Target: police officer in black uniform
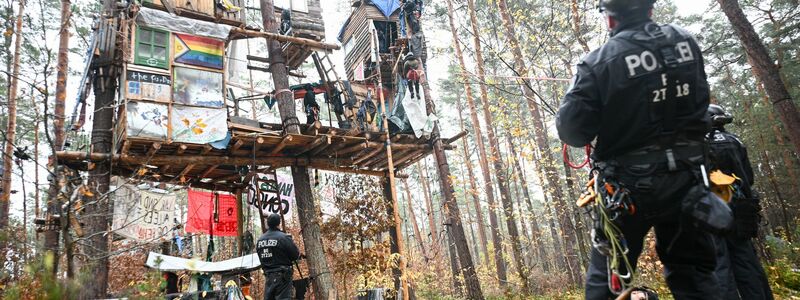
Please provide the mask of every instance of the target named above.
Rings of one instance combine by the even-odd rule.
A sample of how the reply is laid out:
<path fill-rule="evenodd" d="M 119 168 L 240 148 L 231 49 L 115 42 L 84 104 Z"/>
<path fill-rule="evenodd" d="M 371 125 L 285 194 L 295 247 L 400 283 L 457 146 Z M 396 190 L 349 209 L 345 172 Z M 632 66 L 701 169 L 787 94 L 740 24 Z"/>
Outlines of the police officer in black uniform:
<path fill-rule="evenodd" d="M 676 299 L 718 299 L 718 284 L 713 273 L 715 266 L 715 249 L 711 235 L 691 227 L 687 222 L 682 222 L 681 202 L 691 188 L 703 183 L 698 174 L 705 159 L 704 138 L 709 129 L 706 113 L 709 101 L 709 91 L 701 52 L 693 37 L 685 30 L 676 26 L 655 24 L 650 17 L 655 0 L 600 0 L 600 8 L 607 20 L 612 36 L 606 44 L 590 53 L 578 64 L 575 78 L 559 109 L 556 124 L 561 141 L 577 147 L 591 143 L 596 138 L 593 157 L 602 177 L 614 180 L 630 191 L 629 196 L 636 208 L 635 213 L 624 215 L 617 221 L 628 246 L 627 256 L 634 269 L 643 246 L 643 238 L 653 226 L 657 237 L 656 249 L 665 269 L 666 281 Z M 606 258 L 594 247 L 585 285 L 586 299 L 607 299 L 613 297 L 610 290 Z"/>
<path fill-rule="evenodd" d="M 765 273 L 751 241 L 757 234 L 760 208 L 758 196 L 752 189 L 754 182 L 754 177 L 746 148 L 737 136 L 725 130 L 724 125 L 731 123 L 734 118 L 722 107 L 712 103 L 707 111 L 712 122 L 712 129 L 708 136 L 712 166 L 726 174 L 738 177 L 730 204 L 734 213 L 734 229 L 732 233 L 725 235 L 720 244 L 721 252 L 718 263 L 717 273 L 720 280 L 724 281 L 726 299 L 774 299 Z M 731 276 L 735 280 L 728 280 Z"/>
<path fill-rule="evenodd" d="M 266 282 L 264 300 L 283 300 L 292 299 L 292 263 L 300 258 L 298 248 L 289 235 L 284 233 L 278 229 L 281 222 L 281 216 L 273 213 L 268 216 L 267 221 L 269 229 L 258 239 L 256 247 L 260 262 L 266 278 Z"/>

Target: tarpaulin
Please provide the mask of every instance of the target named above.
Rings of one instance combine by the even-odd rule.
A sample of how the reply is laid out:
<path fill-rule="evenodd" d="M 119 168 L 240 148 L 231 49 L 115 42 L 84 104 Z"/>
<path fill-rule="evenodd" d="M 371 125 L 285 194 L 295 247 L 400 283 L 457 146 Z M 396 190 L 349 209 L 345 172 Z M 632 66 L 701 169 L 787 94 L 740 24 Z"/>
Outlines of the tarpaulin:
<path fill-rule="evenodd" d="M 183 258 L 161 254 L 153 252 L 149 252 L 146 263 L 147 266 L 162 271 L 188 271 L 202 273 L 206 273 L 227 272 L 235 270 L 250 271 L 260 267 L 260 262 L 256 253 L 244 256 L 217 262 L 209 262 L 200 260 Z"/>
<path fill-rule="evenodd" d="M 224 194 L 200 191 L 190 189 L 188 192 L 188 205 L 186 231 L 188 233 L 196 232 L 205 233 L 211 233 L 215 236 L 237 236 L 238 223 L 237 222 L 237 205 L 236 196 L 229 194 Z"/>
<path fill-rule="evenodd" d="M 193 19 L 170 14 L 167 12 L 149 8 L 141 7 L 137 15 L 136 21 L 139 25 L 173 32 L 177 32 L 221 39 L 227 39 L 231 30 L 231 26 Z"/>
<path fill-rule="evenodd" d="M 384 16 L 389 17 L 393 14 L 393 12 L 400 8 L 400 6 L 399 1 L 395 0 L 370 0 L 371 4 L 378 8 L 383 14 Z"/>
<path fill-rule="evenodd" d="M 397 133 L 402 133 L 413 132 L 418 139 L 432 130 L 433 124 L 438 118 L 435 115 L 427 116 L 424 102 L 420 99 L 415 99 L 410 97 L 410 93 L 406 93 L 407 87 L 405 80 L 399 80 L 399 84 L 394 103 L 389 119 L 391 126 L 397 128 Z M 420 89 L 419 96 L 424 99 L 424 92 Z"/>
<path fill-rule="evenodd" d="M 150 242 L 162 239 L 167 240 L 171 239 L 170 231 L 175 225 L 177 216 L 175 207 L 176 201 L 176 196 L 165 191 L 153 190 L 154 191 L 141 190 L 132 185 L 124 184 L 114 191 L 114 207 L 112 229 L 118 234 L 130 239 L 139 241 Z"/>

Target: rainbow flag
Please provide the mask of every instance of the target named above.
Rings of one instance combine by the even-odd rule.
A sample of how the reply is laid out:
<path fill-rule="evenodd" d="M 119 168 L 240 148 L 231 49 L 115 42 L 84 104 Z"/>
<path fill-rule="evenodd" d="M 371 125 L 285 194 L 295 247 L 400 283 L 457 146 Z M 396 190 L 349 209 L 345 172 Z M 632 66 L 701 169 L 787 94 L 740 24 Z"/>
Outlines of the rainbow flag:
<path fill-rule="evenodd" d="M 223 69 L 224 41 L 204 37 L 175 33 L 175 47 L 174 45 L 175 55 L 175 62 L 217 69 Z"/>

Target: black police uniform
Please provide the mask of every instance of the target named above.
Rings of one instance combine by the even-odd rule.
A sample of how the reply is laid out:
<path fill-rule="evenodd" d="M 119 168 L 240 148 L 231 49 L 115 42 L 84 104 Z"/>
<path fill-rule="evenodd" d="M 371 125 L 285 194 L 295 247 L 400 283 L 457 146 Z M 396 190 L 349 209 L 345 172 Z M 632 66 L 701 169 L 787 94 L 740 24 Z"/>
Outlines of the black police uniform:
<path fill-rule="evenodd" d="M 264 297 L 265 300 L 283 300 L 292 298 L 292 262 L 299 259 L 299 250 L 293 241 L 287 234 L 275 229 L 270 229 L 258 239 L 256 246 L 258 256 L 266 278 L 266 285 Z"/>
<path fill-rule="evenodd" d="M 690 188 L 698 184 L 697 171 L 704 158 L 703 139 L 709 128 L 706 115 L 709 93 L 701 52 L 693 37 L 683 29 L 670 25 L 659 26 L 644 16 L 636 21 L 631 19 L 615 28 L 609 41 L 600 48 L 589 53 L 578 66 L 574 81 L 559 109 L 556 123 L 560 138 L 571 146 L 583 146 L 597 137 L 593 156 L 603 176 L 615 178 L 630 191 L 630 196 L 636 207 L 636 213 L 620 218 L 621 229 L 629 247 L 628 258 L 634 268 L 643 246 L 643 238 L 653 226 L 657 237 L 656 249 L 665 268 L 666 280 L 676 299 L 716 299 L 718 287 L 713 272 L 715 265 L 715 249 L 711 235 L 682 224 L 680 209 L 682 200 Z M 586 299 L 607 299 L 613 297 L 608 287 L 606 257 L 593 248 L 585 287 Z"/>
<path fill-rule="evenodd" d="M 708 139 L 711 155 L 711 160 L 713 167 L 727 174 L 734 174 L 741 179 L 740 189 L 734 194 L 731 204 L 735 216 L 733 232 L 720 239 L 719 245 L 721 249 L 718 259 L 717 274 L 723 286 L 726 299 L 774 299 L 765 273 L 753 246 L 751 239 L 757 235 L 759 206 L 757 197 L 752 189 L 754 182 L 754 177 L 746 148 L 737 136 L 722 129 L 715 129 L 708 135 Z"/>

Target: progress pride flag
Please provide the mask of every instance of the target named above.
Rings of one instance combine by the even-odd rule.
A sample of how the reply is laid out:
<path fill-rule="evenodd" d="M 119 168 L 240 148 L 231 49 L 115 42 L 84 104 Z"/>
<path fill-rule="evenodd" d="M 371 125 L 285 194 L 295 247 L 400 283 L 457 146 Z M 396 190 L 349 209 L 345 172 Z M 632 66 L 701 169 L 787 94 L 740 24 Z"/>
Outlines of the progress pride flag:
<path fill-rule="evenodd" d="M 214 222 L 215 200 L 215 194 L 211 192 L 207 192 L 194 190 L 188 190 L 188 212 L 186 228 L 186 233 L 210 233 L 215 236 L 237 236 L 237 204 L 235 195 L 218 193 L 218 200 L 216 204 L 216 210 L 218 214 L 217 222 Z"/>

